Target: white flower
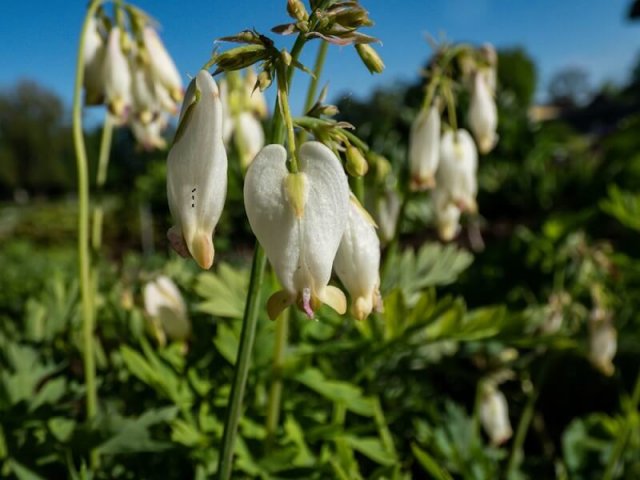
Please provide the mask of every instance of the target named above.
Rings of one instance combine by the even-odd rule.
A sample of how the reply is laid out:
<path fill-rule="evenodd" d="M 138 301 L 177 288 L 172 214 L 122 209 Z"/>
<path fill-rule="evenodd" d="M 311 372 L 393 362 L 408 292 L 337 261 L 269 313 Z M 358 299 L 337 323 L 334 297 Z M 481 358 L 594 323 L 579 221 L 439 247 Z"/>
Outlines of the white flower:
<path fill-rule="evenodd" d="M 222 108 L 217 86 L 210 74 L 202 69 L 191 82 L 186 93 L 174 142 L 168 156 L 167 191 L 170 209 L 176 224 L 168 233 L 172 244 L 181 255 L 188 252 L 202 268 L 207 269 L 212 266 L 214 255 L 212 236 L 224 205 L 227 183 L 227 157 L 222 138 Z"/>
<path fill-rule="evenodd" d="M 592 364 L 605 375 L 610 376 L 614 373 L 615 368 L 612 362 L 617 350 L 617 332 L 612 323 L 611 315 L 599 308 L 596 308 L 589 319 L 589 350 L 588 357 Z"/>
<path fill-rule="evenodd" d="M 128 61 L 121 47 L 122 33 L 118 27 L 113 27 L 109 34 L 104 66 L 105 101 L 110 111 L 120 122 L 124 122 L 128 115 L 131 104 L 131 75 Z"/>
<path fill-rule="evenodd" d="M 334 259 L 347 224 L 349 193 L 347 178 L 339 161 L 331 150 L 319 142 L 306 142 L 299 148 L 299 173 L 293 174 L 287 171 L 287 153 L 281 145 L 269 145 L 261 150 L 249 167 L 246 175 L 244 189 L 244 202 L 250 225 L 274 269 L 283 288 L 269 299 L 267 307 L 269 315 L 273 320 L 285 308 L 295 302 L 310 318 L 321 303 L 326 303 L 340 313 L 346 312 L 346 298 L 339 288 L 328 286 Z"/>
<path fill-rule="evenodd" d="M 498 57 L 495 48 L 492 44 L 486 43 L 480 48 L 480 52 L 483 58 L 487 63 L 487 65 L 480 68 L 480 72 L 485 78 L 486 83 L 493 97 L 495 96 L 497 85 L 497 69 Z"/>
<path fill-rule="evenodd" d="M 144 123 L 136 118 L 132 119 L 130 123 L 131 130 L 138 143 L 146 150 L 162 149 L 166 148 L 166 142 L 162 134 L 167 125 L 168 120 L 166 114 L 156 114 L 149 122 Z"/>
<path fill-rule="evenodd" d="M 508 411 L 508 405 L 504 394 L 493 386 L 487 386 L 482 394 L 480 409 L 480 419 L 483 426 L 493 445 L 500 445 L 507 441 L 513 434 Z"/>
<path fill-rule="evenodd" d="M 150 317 L 161 344 L 164 344 L 164 334 L 170 339 L 179 341 L 187 339 L 190 335 L 191 331 L 191 325 L 183 298 L 174 282 L 168 276 L 160 276 L 154 281 L 149 282 L 145 285 L 143 294 L 145 310 Z"/>
<path fill-rule="evenodd" d="M 155 91 L 155 86 L 152 78 L 146 68 L 139 64 L 132 64 L 132 93 L 133 107 L 138 121 L 144 124 L 151 122 L 155 114 L 160 108 Z"/>
<path fill-rule="evenodd" d="M 103 39 L 98 30 L 98 25 L 95 17 L 91 17 L 88 22 L 83 55 L 84 65 L 85 104 L 90 105 L 97 105 L 102 103 L 104 96 L 104 69 L 105 47 Z"/>
<path fill-rule="evenodd" d="M 221 79 L 219 83 L 219 88 L 223 114 L 223 138 L 225 145 L 229 145 L 230 140 L 234 129 L 233 120 L 231 113 L 229 94 L 229 82 L 225 79 Z"/>
<path fill-rule="evenodd" d="M 440 146 L 440 161 L 437 173 L 437 188 L 448 195 L 448 200 L 463 211 L 473 212 L 477 210 L 476 198 L 477 192 L 477 151 L 473 140 L 468 132 L 462 128 L 455 132 L 448 130 L 442 135 Z"/>
<path fill-rule="evenodd" d="M 264 132 L 260 121 L 252 114 L 248 112 L 243 112 L 238 115 L 236 122 L 235 135 L 235 140 L 240 156 L 240 163 L 243 170 L 246 170 L 257 154 L 261 150 L 265 143 Z"/>
<path fill-rule="evenodd" d="M 351 311 L 354 317 L 359 320 L 364 320 L 374 308 L 380 310 L 382 306 L 379 290 L 380 280 L 379 272 L 380 262 L 380 243 L 375 230 L 375 222 L 352 194 L 349 209 L 347 227 L 343 235 L 334 263 L 334 270 L 348 291 L 352 299 Z"/>
<path fill-rule="evenodd" d="M 440 188 L 436 188 L 432 194 L 432 199 L 436 220 L 436 225 L 439 237 L 444 241 L 450 241 L 457 235 L 460 228 L 459 222 L 461 214 L 460 209 L 454 204 L 450 200 L 448 193 Z"/>
<path fill-rule="evenodd" d="M 435 185 L 435 173 L 437 169 L 439 160 L 440 134 L 440 116 L 437 102 L 435 102 L 429 109 L 423 108 L 412 124 L 409 139 L 409 157 L 411 178 L 409 187 L 413 190 L 421 191 L 431 188 Z"/>
<path fill-rule="evenodd" d="M 377 213 L 376 217 L 379 227 L 380 237 L 385 243 L 391 241 L 395 235 L 401 206 L 401 202 L 399 196 L 395 190 L 389 190 L 377 199 Z"/>
<path fill-rule="evenodd" d="M 493 95 L 487 80 L 487 76 L 480 71 L 476 71 L 474 75 L 471 97 L 468 114 L 468 120 L 469 126 L 477 142 L 479 151 L 483 154 L 490 152 L 497 143 L 497 124 L 498 120 L 497 109 Z"/>
<path fill-rule="evenodd" d="M 179 101 L 182 97 L 182 81 L 179 73 L 172 59 L 154 28 L 147 26 L 143 29 L 144 44 L 148 54 L 150 67 L 153 74 L 158 80 L 169 92 L 174 101 Z"/>

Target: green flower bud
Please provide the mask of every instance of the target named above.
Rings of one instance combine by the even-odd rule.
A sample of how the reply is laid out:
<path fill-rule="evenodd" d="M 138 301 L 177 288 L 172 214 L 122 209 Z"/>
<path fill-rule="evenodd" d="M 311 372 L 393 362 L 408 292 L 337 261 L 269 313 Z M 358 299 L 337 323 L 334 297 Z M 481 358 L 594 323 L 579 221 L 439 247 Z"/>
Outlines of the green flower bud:
<path fill-rule="evenodd" d="M 366 44 L 356 44 L 355 47 L 361 59 L 370 72 L 371 73 L 380 73 L 384 70 L 385 66 L 379 55 L 377 53 L 370 45 Z"/>
<path fill-rule="evenodd" d="M 304 5 L 300 0 L 288 0 L 287 5 L 287 11 L 289 15 L 299 21 L 306 21 L 308 18 L 308 14 Z"/>
<path fill-rule="evenodd" d="M 351 145 L 346 149 L 346 169 L 349 174 L 354 177 L 359 177 L 363 176 L 367 173 L 368 169 L 368 164 L 366 160 L 359 149 Z"/>

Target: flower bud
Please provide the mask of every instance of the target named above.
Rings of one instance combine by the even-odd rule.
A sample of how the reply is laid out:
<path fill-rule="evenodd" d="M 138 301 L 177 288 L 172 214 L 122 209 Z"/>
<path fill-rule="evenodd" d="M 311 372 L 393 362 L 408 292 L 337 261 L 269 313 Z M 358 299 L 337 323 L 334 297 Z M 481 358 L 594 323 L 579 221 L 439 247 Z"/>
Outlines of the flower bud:
<path fill-rule="evenodd" d="M 370 45 L 366 44 L 356 44 L 355 47 L 358 54 L 370 73 L 380 73 L 384 70 L 385 66 L 379 55 L 377 53 Z"/>
<path fill-rule="evenodd" d="M 356 319 L 363 320 L 369 315 L 374 308 L 379 311 L 382 307 L 382 300 L 379 292 L 380 278 L 379 274 L 380 258 L 380 243 L 375 230 L 375 222 L 352 194 L 351 197 L 347 226 L 343 236 L 334 263 L 334 270 L 348 291 L 352 299 L 351 312 Z"/>
<path fill-rule="evenodd" d="M 349 174 L 354 177 L 362 177 L 367 173 L 368 169 L 368 164 L 366 160 L 359 149 L 351 145 L 349 145 L 346 150 L 346 169 Z"/>
<path fill-rule="evenodd" d="M 469 133 L 465 129 L 460 129 L 455 132 L 449 130 L 443 134 L 440 143 L 440 161 L 436 176 L 438 189 L 442 189 L 448 195 L 449 201 L 463 211 L 474 213 L 477 209 L 476 199 L 477 189 L 477 181 L 476 177 L 477 167 L 477 153 L 475 145 Z"/>
<path fill-rule="evenodd" d="M 257 154 L 264 146 L 265 141 L 263 128 L 259 120 L 254 117 L 251 113 L 245 111 L 240 113 L 236 121 L 235 136 L 235 140 L 240 156 L 241 169 L 246 170 Z"/>
<path fill-rule="evenodd" d="M 228 50 L 217 57 L 216 62 L 219 71 L 238 70 L 247 67 L 265 59 L 268 55 L 268 52 L 263 45 L 250 44 L 238 47 Z"/>
<path fill-rule="evenodd" d="M 496 104 L 488 85 L 486 77 L 479 71 L 474 74 L 474 80 L 468 115 L 468 120 L 469 126 L 477 142 L 480 153 L 485 154 L 491 151 L 497 143 L 497 135 L 496 131 L 498 118 Z"/>
<path fill-rule="evenodd" d="M 227 185 L 227 157 L 222 137 L 222 107 L 218 88 L 211 75 L 202 69 L 191 82 L 186 93 L 174 142 L 168 156 L 167 191 L 170 209 L 177 227 L 169 232 L 173 245 L 179 245 L 181 239 L 188 251 L 201 268 L 208 269 L 213 264 L 214 252 L 212 238 L 213 232 L 223 209 Z"/>
<path fill-rule="evenodd" d="M 480 409 L 480 420 L 490 440 L 493 445 L 500 445 L 507 441 L 513 434 L 508 411 L 508 405 L 504 394 L 493 386 L 488 386 L 482 394 Z"/>
<path fill-rule="evenodd" d="M 281 145 L 269 145 L 261 150 L 249 167 L 244 183 L 244 203 L 251 228 L 262 246 L 283 288 L 269 299 L 267 309 L 271 319 L 275 319 L 283 309 L 294 303 L 310 317 L 314 316 L 314 310 L 324 302 L 341 314 L 346 311 L 346 298 L 338 288 L 328 285 L 334 259 L 347 224 L 349 193 L 347 178 L 339 161 L 331 150 L 319 142 L 306 142 L 299 148 L 299 172 L 291 175 L 287 168 L 287 152 Z"/>
<path fill-rule="evenodd" d="M 259 79 L 254 70 L 250 66 L 245 77 L 245 90 L 248 101 L 248 108 L 257 114 L 259 118 L 266 118 L 268 113 L 268 108 L 265 96 L 264 95 L 259 87 Z M 259 147 L 262 148 L 263 144 Z"/>
<path fill-rule="evenodd" d="M 441 188 L 437 187 L 432 191 L 432 199 L 436 222 L 436 226 L 440 240 L 447 242 L 452 240 L 458 234 L 460 227 L 459 221 L 461 214 L 461 210 L 454 204 L 450 200 L 449 194 Z"/>
<path fill-rule="evenodd" d="M 612 361 L 615 356 L 617 349 L 617 332 L 614 326 L 610 315 L 598 308 L 592 314 L 589 320 L 589 350 L 588 357 L 592 364 L 605 375 L 609 376 L 613 375 L 615 368 Z"/>
<path fill-rule="evenodd" d="M 111 113 L 121 122 L 125 121 L 131 105 L 131 75 L 128 61 L 121 48 L 121 36 L 119 27 L 113 27 L 110 32 L 107 43 L 107 48 L 104 65 L 105 101 Z"/>
<path fill-rule="evenodd" d="M 98 30 L 98 25 L 95 17 L 91 17 L 88 22 L 83 55 L 84 59 L 84 73 L 85 105 L 97 105 L 102 103 L 104 96 L 104 69 L 105 47 L 104 42 Z"/>
<path fill-rule="evenodd" d="M 179 341 L 187 339 L 191 333 L 191 324 L 187 312 L 186 306 L 181 294 L 174 282 L 168 277 L 163 275 L 145 285 L 143 293 L 145 310 L 152 321 L 161 344 L 164 344 L 164 336 L 166 335 L 169 339 Z"/>
<path fill-rule="evenodd" d="M 272 81 L 273 81 L 272 76 L 269 70 L 263 70 L 258 76 L 258 83 L 260 91 L 263 92 L 271 85 Z"/>
<path fill-rule="evenodd" d="M 151 26 L 146 26 L 143 31 L 144 45 L 149 55 L 150 67 L 153 74 L 158 80 L 167 90 L 173 100 L 177 102 L 182 99 L 182 81 L 176 66 L 157 33 Z"/>
<path fill-rule="evenodd" d="M 290 16 L 295 19 L 299 21 L 306 21 L 308 18 L 308 14 L 304 5 L 301 0 L 288 0 L 287 5 L 287 11 Z"/>
<path fill-rule="evenodd" d="M 397 226 L 401 205 L 400 198 L 395 190 L 388 190 L 383 195 L 378 198 L 377 205 L 377 213 L 376 217 L 379 228 L 380 237 L 386 244 L 394 238 Z"/>
<path fill-rule="evenodd" d="M 423 108 L 414 121 L 411 127 L 409 141 L 409 158 L 411 178 L 410 181 L 410 189 L 414 191 L 422 191 L 431 188 L 435 185 L 435 176 L 439 161 L 440 135 L 440 116 L 437 102 L 435 102 L 429 109 Z"/>

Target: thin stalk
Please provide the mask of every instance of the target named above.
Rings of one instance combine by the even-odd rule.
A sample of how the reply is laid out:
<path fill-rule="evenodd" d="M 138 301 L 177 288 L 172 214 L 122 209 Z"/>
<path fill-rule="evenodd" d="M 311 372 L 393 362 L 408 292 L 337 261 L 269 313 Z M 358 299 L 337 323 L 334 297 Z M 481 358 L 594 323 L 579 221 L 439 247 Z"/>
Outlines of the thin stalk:
<path fill-rule="evenodd" d="M 297 158 L 295 137 L 291 113 L 288 97 L 288 93 L 286 89 L 285 80 L 279 73 L 278 75 L 278 82 L 279 86 L 278 93 L 278 100 L 282 116 L 283 116 L 285 123 L 287 135 L 287 144 L 291 165 L 291 169 L 292 173 L 298 173 L 298 163 Z"/>
<path fill-rule="evenodd" d="M 218 476 L 219 480 L 226 480 L 231 477 L 235 440 L 242 407 L 242 401 L 246 384 L 254 341 L 258 315 L 258 309 L 260 302 L 260 293 L 264 277 L 264 272 L 266 264 L 266 257 L 263 249 L 256 242 L 249 287 L 236 362 L 234 375 L 226 417 L 223 435 Z"/>
<path fill-rule="evenodd" d="M 94 320 L 91 297 L 92 293 L 89 248 L 89 187 L 87 157 L 83 134 L 82 119 L 82 91 L 84 80 L 84 50 L 89 21 L 94 15 L 102 0 L 93 0 L 90 4 L 83 23 L 78 49 L 73 100 L 73 107 L 72 128 L 77 167 L 78 189 L 78 259 L 84 346 L 83 353 L 83 360 L 86 394 L 86 416 L 89 421 L 94 418 L 97 412 L 97 399 L 95 363 L 94 354 Z M 96 451 L 92 450 L 90 456 L 90 463 L 92 467 L 97 466 L 98 460 Z"/>
<path fill-rule="evenodd" d="M 616 472 L 618 471 L 620 459 L 626 447 L 632 428 L 634 428 L 636 422 L 631 417 L 637 414 L 638 407 L 640 403 L 640 372 L 637 377 L 631 400 L 626 418 L 622 428 L 622 433 L 618 436 L 604 474 L 603 476 L 603 480 L 613 480 L 616 476 Z"/>
<path fill-rule="evenodd" d="M 99 251 L 102 245 L 103 222 L 104 212 L 104 186 L 106 182 L 109 159 L 111 150 L 113 129 L 114 126 L 110 114 L 106 111 L 103 127 L 99 154 L 99 158 L 96 179 L 96 185 L 98 200 L 97 204 L 94 210 L 92 232 L 92 247 L 95 252 Z"/>
<path fill-rule="evenodd" d="M 326 58 L 328 47 L 328 42 L 322 40 L 318 49 L 313 71 L 315 75 L 311 77 L 310 81 L 304 106 L 303 114 L 306 114 L 314 104 L 317 93 L 317 89 Z"/>
<path fill-rule="evenodd" d="M 267 437 L 266 435 L 267 450 L 270 448 L 274 440 L 279 423 L 282 393 L 283 387 L 282 372 L 284 365 L 289 323 L 290 310 L 286 309 L 276 321 L 274 356 L 272 366 L 272 379 L 268 399 L 266 422 Z"/>

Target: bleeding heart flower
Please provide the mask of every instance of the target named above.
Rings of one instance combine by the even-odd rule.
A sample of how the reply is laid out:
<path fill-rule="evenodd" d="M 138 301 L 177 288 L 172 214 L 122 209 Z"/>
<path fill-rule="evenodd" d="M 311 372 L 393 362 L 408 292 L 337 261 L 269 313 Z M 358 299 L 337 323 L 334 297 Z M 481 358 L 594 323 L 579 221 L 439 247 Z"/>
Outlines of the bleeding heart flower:
<path fill-rule="evenodd" d="M 154 28 L 147 26 L 143 30 L 143 36 L 145 48 L 147 49 L 150 68 L 154 76 L 168 91 L 175 102 L 182 100 L 182 81 L 179 73 L 172 59 Z"/>
<path fill-rule="evenodd" d="M 476 198 L 477 192 L 477 181 L 476 177 L 477 167 L 477 152 L 476 147 L 469 133 L 465 129 L 460 129 L 455 132 L 448 130 L 443 134 L 440 145 L 440 161 L 437 173 L 437 188 L 448 195 L 448 200 L 463 211 L 473 212 L 477 210 Z"/>
<path fill-rule="evenodd" d="M 283 288 L 269 299 L 267 307 L 270 318 L 275 319 L 284 308 L 295 302 L 310 318 L 322 303 L 326 303 L 340 313 L 346 312 L 346 298 L 338 288 L 328 285 L 335 256 L 346 227 L 349 204 L 349 190 L 346 176 L 339 161 L 331 150 L 319 142 L 306 142 L 299 149 L 299 173 L 290 173 L 287 168 L 287 153 L 281 145 L 268 145 L 259 152 L 247 171 L 244 188 L 244 202 L 250 225 L 274 269 Z"/>
<path fill-rule="evenodd" d="M 352 299 L 351 311 L 354 317 L 359 320 L 364 320 L 374 308 L 380 312 L 382 306 L 382 302 L 379 291 L 380 279 L 379 273 L 380 259 L 380 243 L 375 230 L 375 223 L 369 214 L 352 194 L 350 203 L 347 227 L 343 235 L 334 263 L 334 270 L 348 291 Z"/>
<path fill-rule="evenodd" d="M 487 81 L 489 78 L 480 71 L 474 72 L 474 79 L 471 97 L 468 114 L 468 120 L 469 126 L 477 142 L 480 153 L 485 154 L 491 151 L 497 143 L 498 137 L 496 132 L 498 119 L 497 113 L 497 109 L 493 95 Z"/>
<path fill-rule="evenodd" d="M 98 29 L 98 24 L 95 17 L 91 17 L 88 22 L 83 55 L 85 68 L 84 73 L 85 101 L 86 105 L 97 105 L 102 103 L 104 96 L 104 68 L 105 48 L 104 41 Z"/>
<path fill-rule="evenodd" d="M 451 241 L 457 234 L 460 227 L 459 222 L 461 214 L 460 210 L 455 204 L 451 203 L 448 193 L 442 189 L 436 188 L 432 194 L 433 206 L 436 218 L 436 225 L 439 237 L 444 241 Z"/>
<path fill-rule="evenodd" d="M 128 61 L 121 47 L 122 35 L 120 28 L 114 26 L 109 33 L 104 67 L 105 100 L 110 112 L 121 122 L 126 121 L 131 105 L 131 75 Z"/>
<path fill-rule="evenodd" d="M 165 344 L 165 334 L 169 339 L 179 341 L 187 339 L 190 335 L 191 331 L 191 324 L 187 312 L 186 306 L 181 294 L 174 282 L 169 277 L 162 275 L 155 280 L 146 284 L 143 291 L 145 309 L 153 324 L 155 332 L 161 344 Z"/>
<path fill-rule="evenodd" d="M 480 408 L 480 420 L 490 440 L 493 445 L 499 445 L 504 443 L 512 436 L 513 432 L 509 418 L 508 405 L 504 394 L 493 385 L 489 385 L 484 388 L 481 399 Z"/>
<path fill-rule="evenodd" d="M 202 268 L 207 269 L 212 266 L 214 255 L 212 236 L 224 206 L 227 184 L 227 157 L 222 138 L 222 107 L 217 86 L 211 75 L 202 69 L 191 82 L 186 93 L 175 138 L 168 157 L 167 193 L 170 207 L 176 226 L 169 230 L 168 235 L 173 247 L 182 255 L 190 254 Z"/>
<path fill-rule="evenodd" d="M 439 160 L 440 138 L 440 129 L 441 123 L 439 109 L 436 101 L 429 109 L 423 108 L 414 121 L 411 127 L 409 142 L 409 157 L 411 178 L 410 183 L 411 190 L 418 191 L 422 191 L 431 188 L 435 185 L 435 174 L 438 167 Z"/>
<path fill-rule="evenodd" d="M 264 132 L 260 121 L 250 112 L 244 111 L 239 114 L 236 120 L 235 135 L 235 140 L 240 156 L 240 163 L 243 170 L 246 170 L 257 154 L 261 150 L 265 143 Z"/>

